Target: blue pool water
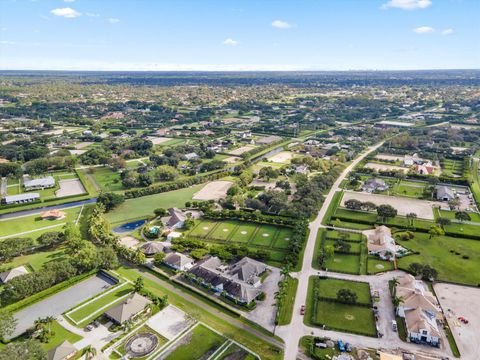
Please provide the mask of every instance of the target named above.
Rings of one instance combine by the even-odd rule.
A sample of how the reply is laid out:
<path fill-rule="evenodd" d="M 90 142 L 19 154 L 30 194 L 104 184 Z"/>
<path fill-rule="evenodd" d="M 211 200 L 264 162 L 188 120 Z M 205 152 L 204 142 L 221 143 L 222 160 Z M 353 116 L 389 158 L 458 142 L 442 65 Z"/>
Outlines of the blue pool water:
<path fill-rule="evenodd" d="M 145 220 L 139 220 L 132 222 L 126 223 L 118 226 L 113 229 L 114 232 L 119 233 L 129 232 L 134 230 L 140 227 L 146 223 L 148 221 L 144 219 Z"/>

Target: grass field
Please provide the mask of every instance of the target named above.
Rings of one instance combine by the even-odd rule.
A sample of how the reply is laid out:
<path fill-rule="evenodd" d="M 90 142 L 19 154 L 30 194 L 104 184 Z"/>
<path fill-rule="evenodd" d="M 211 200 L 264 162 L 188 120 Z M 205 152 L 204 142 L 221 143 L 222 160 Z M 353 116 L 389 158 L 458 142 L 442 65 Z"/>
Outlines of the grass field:
<path fill-rule="evenodd" d="M 47 351 L 61 344 L 63 341 L 68 340 L 72 344 L 76 343 L 82 339 L 82 337 L 67 330 L 63 327 L 56 321 L 52 322 L 50 330 L 54 332 L 54 336 L 50 339 L 49 343 L 41 343 L 42 348 Z"/>
<path fill-rule="evenodd" d="M 203 220 L 193 228 L 189 234 L 193 236 L 204 237 L 208 235 L 218 224 L 218 222 Z"/>
<path fill-rule="evenodd" d="M 231 241 L 246 243 L 248 243 L 248 242 L 255 232 L 255 231 L 257 227 L 255 224 L 251 223 L 240 223 L 235 234 L 231 237 Z"/>
<path fill-rule="evenodd" d="M 440 216 L 446 218 L 453 220 L 455 220 L 455 211 L 441 210 L 440 211 Z M 480 223 L 480 215 L 479 213 L 469 212 L 470 217 L 472 222 L 476 222 Z"/>
<path fill-rule="evenodd" d="M 294 307 L 295 297 L 298 285 L 298 279 L 292 278 L 287 279 L 287 285 L 285 298 L 283 300 L 282 304 L 278 310 L 277 321 L 279 325 L 286 325 L 290 323 L 293 315 L 293 311 L 295 311 Z"/>
<path fill-rule="evenodd" d="M 234 231 L 238 225 L 238 223 L 236 222 L 220 222 L 216 227 L 210 234 L 209 236 L 212 238 L 225 241 L 231 237 L 233 235 Z M 202 225 L 202 230 L 204 226 L 205 227 L 206 226 Z"/>
<path fill-rule="evenodd" d="M 89 172 L 90 171 L 92 176 L 103 191 L 118 191 L 123 189 L 122 182 L 121 183 L 120 173 L 112 171 L 109 167 L 98 167 L 96 168 L 90 168 Z"/>
<path fill-rule="evenodd" d="M 340 289 L 348 289 L 354 291 L 357 295 L 357 303 L 366 304 L 371 304 L 370 287 L 368 283 L 360 282 L 355 282 L 346 280 L 330 278 L 323 279 L 319 279 L 319 296 L 331 299 L 336 299 L 337 293 Z"/>
<path fill-rule="evenodd" d="M 200 184 L 191 187 L 168 192 L 131 199 L 127 200 L 112 211 L 106 214 L 106 217 L 109 222 L 113 224 L 120 224 L 132 220 L 145 218 L 153 215 L 153 210 L 157 208 L 184 207 L 186 202 L 192 200 L 193 195 L 201 189 L 205 184 Z"/>
<path fill-rule="evenodd" d="M 102 313 L 107 310 L 106 309 L 96 313 L 99 309 L 113 302 L 112 306 L 120 301 L 125 299 L 124 297 L 129 294 L 133 292 L 133 286 L 126 284 L 122 284 L 117 287 L 116 290 L 109 293 L 105 295 L 100 295 L 94 299 L 91 303 L 83 306 L 78 306 L 76 310 L 73 311 L 68 314 L 70 318 L 79 323 L 78 326 L 82 327 L 99 316 Z"/>
<path fill-rule="evenodd" d="M 450 159 L 445 159 L 441 161 L 442 173 L 442 175 L 452 177 L 459 177 L 463 176 L 464 170 L 464 161 L 462 160 Z"/>
<path fill-rule="evenodd" d="M 63 210 L 66 215 L 66 219 L 52 220 L 42 220 L 39 214 L 28 216 L 10 219 L 0 220 L 0 237 L 9 236 L 28 231 L 35 230 L 50 226 L 57 225 L 61 225 L 67 222 L 71 222 L 76 220 L 81 209 L 81 207 L 72 208 Z M 59 231 L 60 227 L 59 229 L 54 228 L 47 231 Z M 24 236 L 29 236 L 28 234 Z"/>
<path fill-rule="evenodd" d="M 9 262 L 2 264 L 1 268 L 10 268 L 28 264 L 32 267 L 34 271 L 40 270 L 43 265 L 51 261 L 57 260 L 61 260 L 65 258 L 65 255 L 62 248 L 40 252 L 36 252 L 32 254 L 21 256 L 15 258 Z"/>
<path fill-rule="evenodd" d="M 350 252 L 359 253 L 361 248 L 361 244 L 358 242 L 348 242 L 348 243 L 350 246 Z M 325 241 L 325 245 L 330 245 L 334 246 L 336 241 L 337 240 L 331 239 L 326 239 Z"/>
<path fill-rule="evenodd" d="M 251 241 L 251 244 L 259 246 L 264 246 L 268 247 L 274 240 L 277 229 L 277 227 L 268 225 L 263 225 L 259 227 L 257 231 L 254 235 Z"/>
<path fill-rule="evenodd" d="M 428 264 L 438 271 L 438 280 L 449 281 L 477 286 L 480 282 L 480 241 L 446 236 L 438 236 L 430 239 L 428 234 L 416 232 L 413 239 L 406 241 L 399 241 L 400 245 L 404 246 L 413 251 L 419 252 L 420 254 L 411 255 L 398 259 L 398 265 L 400 269 L 408 269 L 409 264 L 414 263 Z"/>
<path fill-rule="evenodd" d="M 381 260 L 381 259 L 371 256 L 369 256 L 367 260 L 367 273 L 370 274 L 374 274 L 382 272 L 390 271 L 394 271 L 394 266 L 393 262 Z"/>
<path fill-rule="evenodd" d="M 352 274 L 360 274 L 360 256 L 358 255 L 343 254 L 335 253 L 334 256 L 325 261 L 324 267 L 330 271 L 335 272 L 340 272 Z"/>
<path fill-rule="evenodd" d="M 395 184 L 392 190 L 394 194 L 400 196 L 404 196 L 416 198 L 421 198 L 423 194 L 426 184 L 422 183 L 418 183 L 405 181 L 401 181 L 401 182 Z"/>
<path fill-rule="evenodd" d="M 253 360 L 257 359 L 254 355 L 245 351 L 245 350 L 234 343 L 232 343 L 223 354 L 218 357 L 217 360 L 228 360 L 232 359 L 247 360 Z"/>
<path fill-rule="evenodd" d="M 376 336 L 376 326 L 373 312 L 371 308 L 359 305 L 342 304 L 335 302 L 318 300 L 316 308 L 314 302 L 314 288 L 319 280 L 319 294 L 322 290 L 321 280 L 313 276 L 309 280 L 309 284 L 307 296 L 308 302 L 304 318 L 304 322 L 308 325 L 319 326 L 325 325 L 328 328 L 342 331 L 362 334 L 370 336 Z M 345 284 L 345 286 L 359 286 L 360 292 L 365 293 L 361 285 Z M 366 297 L 366 293 L 362 296 Z"/>
<path fill-rule="evenodd" d="M 276 239 L 274 245 L 275 248 L 285 249 L 288 248 L 290 239 L 291 239 L 291 231 L 288 229 L 280 229 L 277 234 Z"/>
<path fill-rule="evenodd" d="M 181 340 L 182 344 L 166 357 L 165 360 L 195 360 L 203 358 L 208 358 L 207 353 L 210 355 L 225 342 L 225 338 L 214 332 L 208 328 L 200 324 L 193 329 L 186 337 L 185 341 Z"/>

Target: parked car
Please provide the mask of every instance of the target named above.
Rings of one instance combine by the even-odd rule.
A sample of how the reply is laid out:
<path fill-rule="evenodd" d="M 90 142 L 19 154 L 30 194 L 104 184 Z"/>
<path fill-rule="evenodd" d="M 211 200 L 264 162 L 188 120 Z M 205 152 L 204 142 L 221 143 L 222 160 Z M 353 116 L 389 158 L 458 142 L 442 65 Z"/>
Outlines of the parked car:
<path fill-rule="evenodd" d="M 392 320 L 392 330 L 395 332 L 397 332 L 398 328 L 397 330 L 397 324 L 396 320 Z"/>
<path fill-rule="evenodd" d="M 97 320 L 96 320 L 92 323 L 95 328 L 98 328 L 100 326 L 100 322 Z"/>
<path fill-rule="evenodd" d="M 345 346 L 345 350 L 348 352 L 352 352 L 352 348 L 350 344 L 348 343 L 346 343 Z"/>
<path fill-rule="evenodd" d="M 458 320 L 459 320 L 465 324 L 468 324 L 469 322 L 467 319 L 462 316 L 460 316 L 459 318 L 458 316 Z"/>
<path fill-rule="evenodd" d="M 340 352 L 345 352 L 345 348 L 344 344 L 342 340 L 339 340 L 338 343 L 338 348 Z"/>
<path fill-rule="evenodd" d="M 302 305 L 300 309 L 300 315 L 304 315 L 305 311 L 305 305 Z"/>
<path fill-rule="evenodd" d="M 85 327 L 85 331 L 88 331 L 86 332 L 93 330 L 94 328 L 95 327 L 91 324 L 89 324 Z"/>

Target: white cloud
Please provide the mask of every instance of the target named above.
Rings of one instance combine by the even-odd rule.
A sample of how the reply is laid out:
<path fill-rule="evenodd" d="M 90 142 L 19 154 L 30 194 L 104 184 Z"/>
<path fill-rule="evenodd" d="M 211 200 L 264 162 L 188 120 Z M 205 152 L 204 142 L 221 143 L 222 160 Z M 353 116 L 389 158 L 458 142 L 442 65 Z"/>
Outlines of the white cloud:
<path fill-rule="evenodd" d="M 434 28 L 427 26 L 420 26 L 422 27 L 418 27 L 412 30 L 418 34 L 425 34 L 432 33 L 436 30 Z"/>
<path fill-rule="evenodd" d="M 239 42 L 231 38 L 228 38 L 223 41 L 223 43 L 224 45 L 235 46 L 239 44 Z"/>
<path fill-rule="evenodd" d="M 108 21 L 110 24 L 116 24 L 120 22 L 121 21 L 117 18 L 109 18 Z"/>
<path fill-rule="evenodd" d="M 85 15 L 88 17 L 98 17 L 101 15 L 97 13 L 86 12 Z"/>
<path fill-rule="evenodd" d="M 67 7 L 68 8 L 57 8 L 50 11 L 53 15 L 68 18 L 74 18 L 82 15 L 81 14 L 81 13 L 71 8 Z"/>
<path fill-rule="evenodd" d="M 12 41 L 11 41 L 1 40 L 0 43 L 2 45 L 12 45 L 16 43 Z"/>
<path fill-rule="evenodd" d="M 445 36 L 449 35 L 454 34 L 454 29 L 450 28 L 446 28 L 448 29 L 444 29 L 442 32 L 442 35 L 446 35 Z"/>
<path fill-rule="evenodd" d="M 406 10 L 424 9 L 427 8 L 432 5 L 432 1 L 430 0 L 389 0 L 388 2 L 382 5 L 383 10 L 384 9 L 391 8 L 398 8 Z"/>
<path fill-rule="evenodd" d="M 289 23 L 285 21 L 281 20 L 274 20 L 271 24 L 271 26 L 276 28 L 283 29 L 288 29 L 292 27 L 293 26 Z"/>
<path fill-rule="evenodd" d="M 72 3 L 76 1 L 74 0 L 64 0 L 64 2 L 68 3 Z"/>

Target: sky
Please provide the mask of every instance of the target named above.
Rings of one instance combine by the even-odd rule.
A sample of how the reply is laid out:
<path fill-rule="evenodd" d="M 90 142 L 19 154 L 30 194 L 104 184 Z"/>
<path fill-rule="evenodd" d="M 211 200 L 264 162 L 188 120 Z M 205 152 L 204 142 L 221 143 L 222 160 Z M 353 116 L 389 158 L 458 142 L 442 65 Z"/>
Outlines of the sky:
<path fill-rule="evenodd" d="M 231 71 L 268 70 L 396 70 L 419 69 L 480 69 L 480 0 L 0 0 L 0 70 L 208 70 Z"/>

